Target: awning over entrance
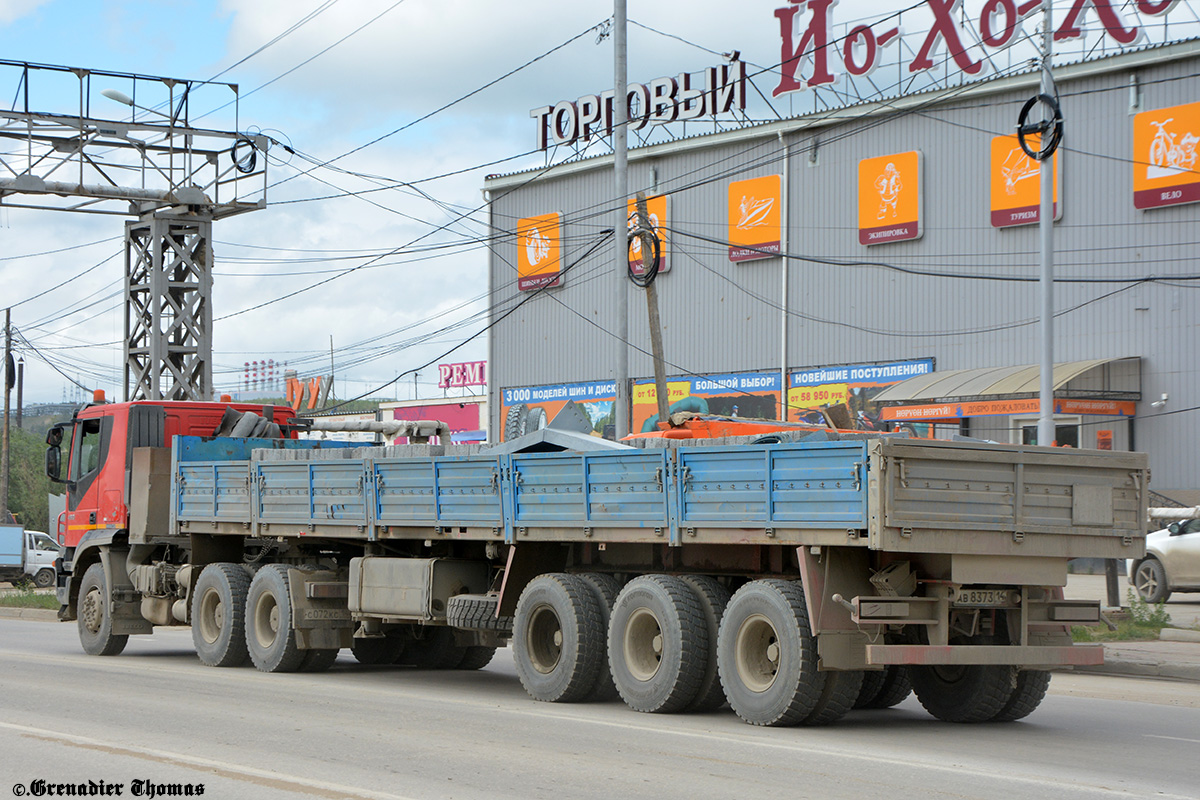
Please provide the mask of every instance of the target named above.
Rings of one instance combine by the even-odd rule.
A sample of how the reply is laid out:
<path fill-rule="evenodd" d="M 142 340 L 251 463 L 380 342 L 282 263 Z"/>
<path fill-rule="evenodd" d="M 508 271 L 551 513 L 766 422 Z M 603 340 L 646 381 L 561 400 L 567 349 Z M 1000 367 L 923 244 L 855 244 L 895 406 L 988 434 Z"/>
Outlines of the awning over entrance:
<path fill-rule="evenodd" d="M 901 382 L 880 392 L 871 400 L 891 406 L 881 410 L 882 418 L 888 420 L 927 420 L 1037 412 L 1040 380 L 1040 365 L 1021 366 L 944 371 L 938 371 Z M 1055 364 L 1053 374 L 1056 413 L 1131 416 L 1140 397 L 1140 359 L 1135 357 L 1066 362 Z M 922 405 L 891 405 L 896 403 L 910 404 L 917 402 Z"/>

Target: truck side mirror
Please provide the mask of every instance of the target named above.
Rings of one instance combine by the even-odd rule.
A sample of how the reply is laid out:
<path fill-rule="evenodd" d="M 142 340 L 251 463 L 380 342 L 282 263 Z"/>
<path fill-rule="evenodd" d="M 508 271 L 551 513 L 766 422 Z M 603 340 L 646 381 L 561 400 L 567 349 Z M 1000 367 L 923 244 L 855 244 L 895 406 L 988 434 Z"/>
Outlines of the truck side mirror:
<path fill-rule="evenodd" d="M 59 483 L 66 483 L 60 476 L 61 468 L 61 451 L 59 446 L 55 445 L 48 448 L 46 452 L 45 463 L 45 471 L 47 476 L 53 481 Z"/>

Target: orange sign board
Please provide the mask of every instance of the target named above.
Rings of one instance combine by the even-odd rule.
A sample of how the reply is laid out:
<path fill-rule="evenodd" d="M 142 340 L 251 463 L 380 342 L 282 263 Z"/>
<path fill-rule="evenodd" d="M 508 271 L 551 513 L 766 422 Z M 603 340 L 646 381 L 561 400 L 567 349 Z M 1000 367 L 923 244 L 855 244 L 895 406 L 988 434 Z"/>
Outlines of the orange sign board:
<path fill-rule="evenodd" d="M 1040 219 L 1041 186 L 1040 173 L 1040 164 L 1027 156 L 1019 144 L 1017 135 L 994 137 L 991 142 L 990 179 L 991 213 L 991 225 L 998 228 L 1038 223 Z M 1059 189 L 1061 181 L 1058 152 L 1052 158 L 1054 173 L 1054 220 L 1062 219 L 1062 205 L 1059 201 Z M 1035 135 L 1028 142 L 1032 150 L 1039 147 L 1039 137 Z"/>
<path fill-rule="evenodd" d="M 886 407 L 882 409 L 881 419 L 895 422 L 952 419 L 979 416 L 990 416 L 1035 413 L 1039 412 L 1039 398 L 948 403 L 927 405 Z M 1135 402 L 1128 401 L 1056 399 L 1054 403 L 1054 412 L 1060 414 L 1079 414 L 1125 416 L 1132 416 L 1135 411 Z"/>
<path fill-rule="evenodd" d="M 1103 450 L 1113 450 L 1113 430 L 1096 430 L 1096 449 Z"/>
<path fill-rule="evenodd" d="M 918 239 L 922 234 L 922 156 L 919 150 L 865 159 L 859 162 L 858 191 L 860 245 L 871 245 Z"/>
<path fill-rule="evenodd" d="M 782 179 L 780 175 L 771 175 L 746 180 L 731 182 L 728 191 L 728 222 L 729 260 L 735 262 L 769 258 L 780 252 L 781 243 L 782 197 Z"/>
<path fill-rule="evenodd" d="M 1200 102 L 1138 113 L 1134 118 L 1134 152 L 1133 156 L 1134 186 L 1134 206 L 1140 209 L 1154 208 L 1200 201 L 1200 167 L 1197 163 L 1197 146 L 1200 142 Z"/>
<path fill-rule="evenodd" d="M 654 231 L 659 243 L 659 272 L 665 272 L 669 269 L 668 248 L 668 239 L 665 228 L 668 222 L 668 199 L 666 195 L 647 197 L 646 205 L 649 218 L 649 224 Z M 630 269 L 636 276 L 644 273 L 641 238 L 635 238 L 630 241 L 628 256 Z M 630 231 L 635 227 L 636 198 L 629 198 L 627 205 L 627 212 Z"/>
<path fill-rule="evenodd" d="M 561 213 L 551 213 L 518 220 L 517 230 L 518 246 L 518 291 L 532 290 L 561 285 Z"/>

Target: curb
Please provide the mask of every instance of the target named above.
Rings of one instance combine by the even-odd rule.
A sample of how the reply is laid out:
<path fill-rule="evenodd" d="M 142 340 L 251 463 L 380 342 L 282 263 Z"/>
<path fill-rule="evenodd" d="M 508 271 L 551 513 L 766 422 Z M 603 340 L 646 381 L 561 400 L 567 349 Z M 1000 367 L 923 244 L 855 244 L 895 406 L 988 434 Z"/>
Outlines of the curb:
<path fill-rule="evenodd" d="M 1200 631 L 1188 629 L 1170 628 L 1161 628 L 1159 639 L 1163 641 L 1183 642 L 1192 643 L 1200 643 Z"/>
<path fill-rule="evenodd" d="M 1091 666 L 1076 666 L 1073 671 L 1080 673 L 1098 674 L 1122 677 L 1154 678 L 1200 682 L 1200 665 L 1183 664 L 1160 661 L 1134 661 L 1106 658 L 1106 664 Z"/>
<path fill-rule="evenodd" d="M 58 611 L 47 609 L 4 607 L 0 607 L 0 619 L 21 619 L 37 621 L 45 621 L 58 622 Z"/>

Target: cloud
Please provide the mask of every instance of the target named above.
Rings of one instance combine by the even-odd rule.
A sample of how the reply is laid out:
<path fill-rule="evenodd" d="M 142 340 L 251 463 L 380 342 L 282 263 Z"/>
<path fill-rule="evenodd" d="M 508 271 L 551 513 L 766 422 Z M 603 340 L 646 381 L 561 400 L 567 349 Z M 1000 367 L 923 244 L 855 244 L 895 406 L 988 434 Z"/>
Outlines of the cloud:
<path fill-rule="evenodd" d="M 50 0 L 0 0 L 0 24 L 8 24 L 31 14 L 41 6 L 45 5 Z"/>

